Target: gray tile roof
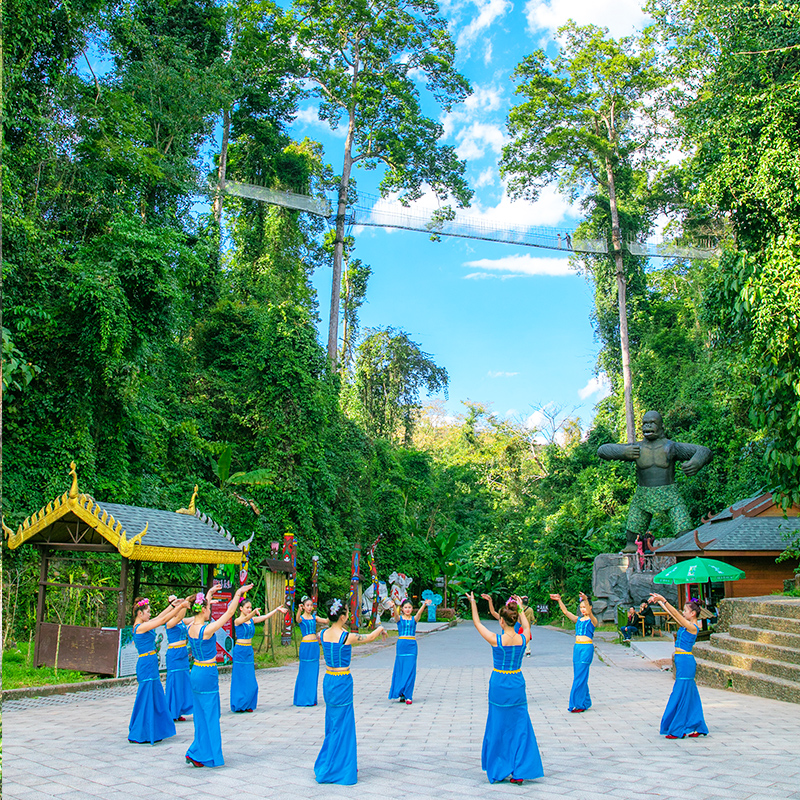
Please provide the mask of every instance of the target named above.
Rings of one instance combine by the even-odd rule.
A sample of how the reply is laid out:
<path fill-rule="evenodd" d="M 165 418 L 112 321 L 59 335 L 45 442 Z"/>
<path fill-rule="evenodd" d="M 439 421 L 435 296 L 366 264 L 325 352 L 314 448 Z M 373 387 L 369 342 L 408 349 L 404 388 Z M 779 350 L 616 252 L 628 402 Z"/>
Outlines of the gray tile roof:
<path fill-rule="evenodd" d="M 221 527 L 204 514 L 197 512 L 195 516 L 174 512 L 110 503 L 98 503 L 101 509 L 105 510 L 122 524 L 129 539 L 143 530 L 149 522 L 148 530 L 141 542 L 142 546 L 236 552 L 240 549 L 225 536 Z"/>
<path fill-rule="evenodd" d="M 695 530 L 701 542 L 714 541 L 705 548 L 705 552 L 712 553 L 716 551 L 759 551 L 782 552 L 788 546 L 784 533 L 800 530 L 800 517 L 765 516 L 749 517 L 743 515 L 733 518 L 728 509 Z M 695 531 L 691 531 L 658 549 L 659 554 L 682 552 L 701 552 L 694 540 Z M 734 508 L 739 508 L 742 504 L 737 504 Z"/>

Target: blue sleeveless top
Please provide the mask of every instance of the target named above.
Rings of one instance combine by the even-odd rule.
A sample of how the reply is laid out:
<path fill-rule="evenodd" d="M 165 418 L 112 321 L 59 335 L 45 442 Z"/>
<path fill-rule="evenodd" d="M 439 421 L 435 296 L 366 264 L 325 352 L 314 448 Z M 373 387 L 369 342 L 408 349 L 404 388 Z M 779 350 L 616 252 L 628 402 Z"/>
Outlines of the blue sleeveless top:
<path fill-rule="evenodd" d="M 156 638 L 155 629 L 140 634 L 135 631 L 140 626 L 137 624 L 133 630 L 133 640 L 139 654 L 141 655 L 155 650 L 155 644 Z"/>
<path fill-rule="evenodd" d="M 168 644 L 173 644 L 178 643 L 187 639 L 188 635 L 187 626 L 182 622 L 180 622 L 172 627 L 166 627 Z"/>
<path fill-rule="evenodd" d="M 199 637 L 195 639 L 189 636 L 188 639 L 192 652 L 195 661 L 208 661 L 216 659 L 216 637 L 213 636 L 208 639 L 203 639 L 204 632 L 208 622 L 201 627 Z"/>
<path fill-rule="evenodd" d="M 344 631 L 338 642 L 328 642 L 323 639 L 322 642 L 323 655 L 327 666 L 331 668 L 342 668 L 349 667 L 352 653 L 352 646 L 343 644 L 349 634 L 348 631 Z"/>
<path fill-rule="evenodd" d="M 313 616 L 310 620 L 300 616 L 300 627 L 302 636 L 314 635 L 316 633 L 317 623 L 316 616 Z"/>
<path fill-rule="evenodd" d="M 515 671 L 521 668 L 522 660 L 524 656 L 525 648 L 525 638 L 523 635 L 523 643 L 518 645 L 502 645 L 501 640 L 501 635 L 497 634 L 497 645 L 492 645 L 493 657 L 493 663 L 494 669 L 504 671 Z"/>
<path fill-rule="evenodd" d="M 685 628 L 681 627 L 676 634 L 675 645 L 676 649 L 680 649 L 690 653 L 697 637 L 697 634 L 692 634 Z"/>
<path fill-rule="evenodd" d="M 575 636 L 585 636 L 592 639 L 595 627 L 591 620 L 592 619 L 578 619 L 575 625 Z"/>
<path fill-rule="evenodd" d="M 245 640 L 253 638 L 255 631 L 255 623 L 251 620 L 234 627 L 236 628 L 236 639 L 243 639 Z"/>
<path fill-rule="evenodd" d="M 416 619 L 412 617 L 409 621 L 401 617 L 398 621 L 398 636 L 415 636 L 417 624 Z"/>

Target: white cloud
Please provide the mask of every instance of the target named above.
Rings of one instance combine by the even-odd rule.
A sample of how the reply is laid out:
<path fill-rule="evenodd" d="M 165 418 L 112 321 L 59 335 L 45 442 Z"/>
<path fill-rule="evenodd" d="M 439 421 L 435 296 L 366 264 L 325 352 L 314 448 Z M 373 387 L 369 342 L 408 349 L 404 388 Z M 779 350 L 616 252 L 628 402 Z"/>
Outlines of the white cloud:
<path fill-rule="evenodd" d="M 526 15 L 530 32 L 535 33 L 544 29 L 553 33 L 570 19 L 581 25 L 591 24 L 608 28 L 610 33 L 614 38 L 629 35 L 642 28 L 648 18 L 641 8 L 641 0 L 529 0 L 526 4 Z"/>
<path fill-rule="evenodd" d="M 602 372 L 596 376 L 591 378 L 583 388 L 578 391 L 578 395 L 581 400 L 585 400 L 590 397 L 596 396 L 596 402 L 598 402 L 606 397 L 610 396 L 612 392 L 611 384 L 606 373 Z"/>
<path fill-rule="evenodd" d="M 487 117 L 496 112 L 504 112 L 505 108 L 503 91 L 493 86 L 474 85 L 472 94 L 452 110 L 443 116 L 441 120 L 444 128 L 444 138 L 456 137 L 457 130 L 477 122 L 486 122 Z"/>
<path fill-rule="evenodd" d="M 568 258 L 554 258 L 538 257 L 525 254 L 508 256 L 498 259 L 481 259 L 474 261 L 466 262 L 464 266 L 477 268 L 491 272 L 472 273 L 464 277 L 470 279 L 494 277 L 498 278 L 544 276 L 554 276 L 561 277 L 579 274 L 574 270 L 570 269 Z"/>
<path fill-rule="evenodd" d="M 478 14 L 459 34 L 457 41 L 457 48 L 463 48 L 475 42 L 480 34 L 487 28 L 513 8 L 513 4 L 508 0 L 472 0 L 478 10 Z"/>
<path fill-rule="evenodd" d="M 514 377 L 520 374 L 516 372 L 492 371 L 488 371 L 487 376 L 491 378 L 495 378 Z"/>
<path fill-rule="evenodd" d="M 310 127 L 322 128 L 335 137 L 346 138 L 346 126 L 340 124 L 337 128 L 332 129 L 327 121 L 323 121 L 319 119 L 317 107 L 312 106 L 299 109 L 296 116 L 296 121 Z"/>
<path fill-rule="evenodd" d="M 458 143 L 456 150 L 458 157 L 465 160 L 482 158 L 485 154 L 487 147 L 496 153 L 500 153 L 505 142 L 505 137 L 500 125 L 476 121 L 458 131 L 455 137 Z"/>
<path fill-rule="evenodd" d="M 493 167 L 489 167 L 482 171 L 474 183 L 475 188 L 480 188 L 493 185 L 496 181 L 498 177 L 497 170 Z"/>

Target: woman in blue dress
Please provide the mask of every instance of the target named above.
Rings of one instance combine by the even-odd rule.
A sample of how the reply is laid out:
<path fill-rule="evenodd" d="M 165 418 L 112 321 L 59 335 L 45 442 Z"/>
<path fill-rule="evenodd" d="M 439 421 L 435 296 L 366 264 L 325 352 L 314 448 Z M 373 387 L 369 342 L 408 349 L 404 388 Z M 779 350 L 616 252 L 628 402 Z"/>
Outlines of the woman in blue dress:
<path fill-rule="evenodd" d="M 517 611 L 523 606 L 519 597 L 512 597 L 513 604 L 506 604 L 498 611 L 502 634 L 493 633 L 480 621 L 473 592 L 467 595 L 471 605 L 473 622 L 480 635 L 492 646 L 494 666 L 489 684 L 489 709 L 482 747 L 481 764 L 492 784 L 509 778 L 512 783 L 520 784 L 524 781 L 542 777 L 544 773 L 537 743 L 529 716 L 525 683 L 521 668 L 526 642 L 530 635 L 529 621 Z M 518 622 L 523 630 L 518 634 L 513 630 Z"/>
<path fill-rule="evenodd" d="M 411 705 L 413 700 L 413 693 L 415 684 L 418 647 L 415 637 L 416 628 L 425 608 L 431 604 L 431 599 L 426 599 L 417 611 L 416 615 L 412 616 L 413 606 L 409 599 L 404 599 L 399 606 L 393 606 L 393 618 L 398 627 L 398 639 L 396 647 L 396 653 L 389 695 L 389 699 L 399 698 L 399 702 Z"/>
<path fill-rule="evenodd" d="M 193 707 L 191 685 L 189 675 L 190 663 L 187 639 L 187 625 L 183 622 L 188 606 L 182 608 L 170 619 L 166 623 L 168 646 L 166 657 L 167 674 L 166 679 L 166 700 L 171 718 L 176 722 L 186 721 L 184 714 L 191 714 Z M 178 599 L 174 595 L 169 597 L 170 603 Z"/>
<path fill-rule="evenodd" d="M 573 648 L 573 682 L 570 694 L 568 710 L 574 713 L 579 713 L 587 710 L 592 706 L 588 685 L 589 670 L 594 654 L 593 634 L 598 622 L 592 611 L 591 603 L 587 595 L 581 591 L 580 596 L 580 618 L 568 610 L 559 594 L 551 594 L 550 598 L 557 601 L 563 614 L 569 619 L 575 623 L 575 644 Z"/>
<path fill-rule="evenodd" d="M 353 705 L 353 682 L 349 667 L 351 658 L 351 645 L 355 642 L 371 642 L 380 635 L 387 635 L 381 625 L 367 635 L 351 633 L 345 629 L 349 616 L 348 608 L 337 598 L 331 603 L 329 616 L 330 626 L 320 634 L 326 666 L 326 672 L 323 682 L 323 696 L 326 705 L 325 718 L 325 737 L 314 767 L 316 782 L 346 785 L 354 785 L 357 780 L 357 754 L 354 710 Z"/>
<path fill-rule="evenodd" d="M 220 725 L 220 705 L 215 632 L 233 617 L 239 605 L 241 595 L 252 588 L 252 583 L 239 588 L 222 616 L 216 620 L 211 621 L 211 602 L 213 594 L 220 589 L 220 585 L 214 586 L 204 595 L 198 592 L 192 610 L 195 614 L 188 631 L 188 637 L 194 661 L 190 676 L 193 698 L 194 739 L 186 754 L 186 762 L 196 767 L 224 765 Z"/>
<path fill-rule="evenodd" d="M 155 644 L 156 640 L 155 629 L 189 607 L 189 600 L 172 599 L 166 609 L 156 616 L 152 617 L 148 598 L 137 598 L 134 603 L 133 610 L 134 619 L 133 638 L 138 654 L 136 674 L 138 683 L 137 693 L 129 724 L 128 741 L 134 743 L 154 743 L 175 735 L 176 731 L 173 719 L 168 708 L 159 673 L 159 660 Z"/>
<path fill-rule="evenodd" d="M 698 632 L 697 621 L 701 606 L 692 601 L 686 602 L 682 614 L 661 595 L 652 593 L 648 601 L 658 603 L 680 627 L 675 640 L 675 681 L 660 726 L 660 733 L 670 739 L 694 738 L 708 734 L 708 728 L 705 722 L 699 693 L 695 682 L 696 662 L 691 652 Z"/>
<path fill-rule="evenodd" d="M 287 609 L 281 605 L 266 614 L 261 614 L 261 609 L 253 609 L 250 599 L 241 599 L 241 613 L 234 621 L 235 639 L 230 696 L 230 706 L 232 713 L 253 712 L 257 706 L 258 688 L 255 672 L 254 655 L 252 641 L 257 623 L 263 623 L 278 612 L 286 614 Z"/>
<path fill-rule="evenodd" d="M 317 696 L 320 653 L 319 637 L 317 633 L 317 624 L 328 625 L 329 621 L 325 618 L 315 615 L 314 600 L 304 595 L 301 601 L 296 614 L 296 621 L 301 629 L 302 638 L 299 647 L 299 667 L 294 690 L 293 705 L 298 706 L 316 706 L 318 701 Z"/>

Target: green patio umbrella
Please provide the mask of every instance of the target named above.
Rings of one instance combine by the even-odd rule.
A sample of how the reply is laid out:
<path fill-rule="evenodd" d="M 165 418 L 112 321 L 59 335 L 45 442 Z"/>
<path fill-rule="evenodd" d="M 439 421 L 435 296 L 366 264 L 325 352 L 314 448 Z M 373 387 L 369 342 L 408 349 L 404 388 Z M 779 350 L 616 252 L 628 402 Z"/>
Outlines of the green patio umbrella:
<path fill-rule="evenodd" d="M 679 562 L 672 566 L 656 574 L 653 579 L 656 584 L 704 584 L 710 581 L 721 582 L 738 580 L 746 576 L 744 571 L 720 561 L 707 558 L 696 557 L 691 559 Z"/>

